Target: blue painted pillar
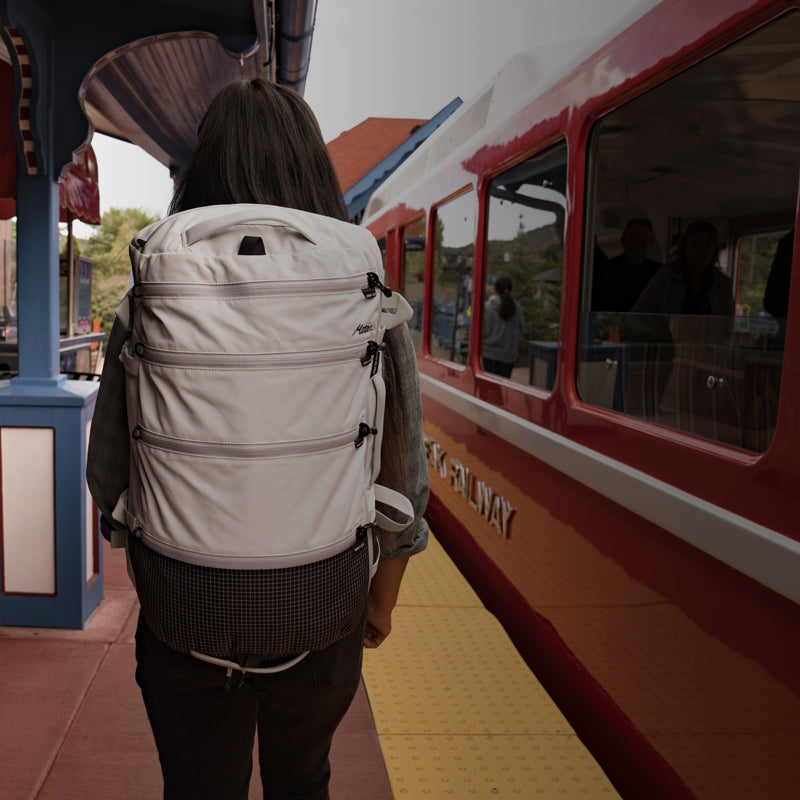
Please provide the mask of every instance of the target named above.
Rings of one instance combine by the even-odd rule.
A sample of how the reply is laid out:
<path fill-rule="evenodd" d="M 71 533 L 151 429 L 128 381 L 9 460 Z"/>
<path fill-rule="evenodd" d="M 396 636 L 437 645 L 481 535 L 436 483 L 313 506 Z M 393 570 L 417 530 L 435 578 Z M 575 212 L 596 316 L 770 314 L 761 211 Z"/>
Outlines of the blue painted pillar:
<path fill-rule="evenodd" d="M 48 175 L 28 175 L 19 170 L 17 180 L 17 261 L 20 266 L 17 276 L 17 308 L 19 347 L 19 379 L 15 382 L 34 384 L 41 381 L 53 385 L 65 382 L 60 373 L 59 341 L 60 337 L 59 293 L 59 249 L 58 245 L 59 187 Z"/>
<path fill-rule="evenodd" d="M 59 267 L 58 232 L 59 199 L 58 184 L 45 174 L 32 176 L 19 170 L 17 188 L 17 299 L 20 376 L 0 385 L 0 625 L 82 628 L 103 597 L 102 558 L 96 513 L 85 483 L 86 457 L 90 424 L 98 385 L 92 382 L 70 381 L 60 374 Z"/>

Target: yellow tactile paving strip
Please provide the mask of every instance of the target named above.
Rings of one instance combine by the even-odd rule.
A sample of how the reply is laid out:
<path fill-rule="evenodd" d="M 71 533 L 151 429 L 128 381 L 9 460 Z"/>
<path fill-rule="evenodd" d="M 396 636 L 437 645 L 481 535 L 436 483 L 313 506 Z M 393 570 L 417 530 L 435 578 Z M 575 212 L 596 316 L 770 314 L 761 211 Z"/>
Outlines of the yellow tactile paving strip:
<path fill-rule="evenodd" d="M 440 543 L 431 536 L 426 551 L 412 559 L 404 577 L 399 598 L 399 607 L 412 606 L 428 606 L 465 608 L 470 607 L 483 609 L 483 603 L 452 563 Z"/>
<path fill-rule="evenodd" d="M 497 735 L 545 733 L 549 734 L 572 733 L 572 729 L 519 656 L 495 618 L 482 608 L 422 607 L 399 607 L 393 614 L 393 633 L 377 653 L 367 653 L 369 663 L 365 671 L 372 710 L 378 732 L 388 734 L 473 734 Z"/>
<path fill-rule="evenodd" d="M 426 552 L 411 559 L 393 620 L 393 633 L 379 649 L 365 651 L 364 679 L 395 800 L 435 800 L 439 798 L 551 798 L 560 800 L 620 797 L 514 648 L 497 620 L 485 609 L 440 546 L 433 538 Z"/>

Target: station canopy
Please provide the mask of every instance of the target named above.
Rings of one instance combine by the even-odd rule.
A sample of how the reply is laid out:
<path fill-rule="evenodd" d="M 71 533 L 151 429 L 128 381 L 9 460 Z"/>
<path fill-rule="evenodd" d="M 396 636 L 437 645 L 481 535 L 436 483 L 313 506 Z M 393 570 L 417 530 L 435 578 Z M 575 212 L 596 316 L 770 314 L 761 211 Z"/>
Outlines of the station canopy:
<path fill-rule="evenodd" d="M 261 75 L 304 92 L 317 0 L 161 0 L 157 3 L 142 0 L 111 4 L 108 0 L 0 0 L 0 33 L 5 46 L 0 51 L 2 115 L 0 119 L 0 199 L 14 197 L 15 162 L 33 174 L 50 174 L 61 179 L 61 204 L 78 218 L 90 222 L 97 167 L 89 145 L 94 131 L 136 144 L 178 175 L 194 149 L 197 128 L 208 103 L 221 86 L 235 78 Z"/>

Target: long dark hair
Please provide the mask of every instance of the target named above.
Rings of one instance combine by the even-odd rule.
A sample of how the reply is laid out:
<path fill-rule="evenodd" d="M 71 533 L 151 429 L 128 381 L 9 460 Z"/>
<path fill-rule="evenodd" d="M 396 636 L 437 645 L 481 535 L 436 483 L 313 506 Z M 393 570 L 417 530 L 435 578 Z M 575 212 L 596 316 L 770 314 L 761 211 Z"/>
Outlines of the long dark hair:
<path fill-rule="evenodd" d="M 714 244 L 714 251 L 709 263 L 706 267 L 710 281 L 711 273 L 715 270 L 719 270 L 719 235 L 716 227 L 711 223 L 700 220 L 688 225 L 680 239 L 678 249 L 673 262 L 672 268 L 684 275 L 688 274 L 689 268 L 687 254 L 688 243 L 693 236 L 700 234 L 710 237 Z"/>
<path fill-rule="evenodd" d="M 348 219 L 336 174 L 314 114 L 302 97 L 290 88 L 256 78 L 237 80 L 228 84 L 214 97 L 199 127 L 196 147 L 178 184 L 169 209 L 169 214 L 201 206 L 235 203 L 254 203 L 275 205 L 308 211 L 344 220 Z"/>
<path fill-rule="evenodd" d="M 501 302 L 499 313 L 500 319 L 508 320 L 515 312 L 516 304 L 512 294 L 513 287 L 511 278 L 506 276 L 501 276 L 496 279 L 494 284 L 495 292 L 499 295 Z"/>
<path fill-rule="evenodd" d="M 246 203 L 274 205 L 307 211 L 347 221 L 348 217 L 335 171 L 315 116 L 303 98 L 292 89 L 257 78 L 238 80 L 228 84 L 213 99 L 199 127 L 196 147 L 178 184 L 169 208 L 170 214 L 208 205 Z M 383 375 L 386 383 L 386 403 L 384 443 L 380 481 L 402 492 L 405 482 L 405 460 L 400 438 L 406 426 L 405 406 L 397 396 L 397 372 L 392 350 L 396 332 L 389 331 L 386 340 Z"/>

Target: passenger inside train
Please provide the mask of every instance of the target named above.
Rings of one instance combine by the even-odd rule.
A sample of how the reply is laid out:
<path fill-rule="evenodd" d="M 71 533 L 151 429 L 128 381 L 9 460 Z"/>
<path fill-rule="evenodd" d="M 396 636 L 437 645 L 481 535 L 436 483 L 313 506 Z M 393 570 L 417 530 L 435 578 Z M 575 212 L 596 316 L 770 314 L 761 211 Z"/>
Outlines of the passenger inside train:
<path fill-rule="evenodd" d="M 656 272 L 661 268 L 662 264 L 648 256 L 654 240 L 652 223 L 646 218 L 632 218 L 627 222 L 621 237 L 622 253 L 609 259 L 596 256 L 592 295 L 592 308 L 596 311 L 623 312 L 629 311 Z"/>
<path fill-rule="evenodd" d="M 767 354 L 780 347 L 777 326 L 757 308 L 754 315 L 745 297 L 763 294 L 777 321 L 782 317 L 779 297 L 788 298 L 787 278 L 791 256 L 791 236 L 787 233 L 775 249 L 771 283 L 762 276 L 764 256 L 751 254 L 764 249 L 765 241 L 739 242 L 738 253 L 728 242 L 725 247 L 717 225 L 707 220 L 695 220 L 686 225 L 679 217 L 671 220 L 672 238 L 678 240 L 677 249 L 667 266 L 658 269 L 628 310 L 612 313 L 595 306 L 595 299 L 603 294 L 592 285 L 592 313 L 584 330 L 580 383 L 582 396 L 590 402 L 697 435 L 749 449 L 762 448 L 774 425 L 780 381 L 782 351 L 777 358 Z M 738 290 L 731 275 L 735 259 L 740 260 Z M 749 254 L 755 259 L 747 270 L 743 263 Z M 599 357 L 614 347 L 610 360 Z M 596 273 L 600 282 L 605 277 L 601 267 Z M 765 385 L 755 385 L 757 374 Z M 725 228 L 726 241 L 732 232 Z M 776 241 L 776 233 L 768 241 Z"/>
<path fill-rule="evenodd" d="M 631 313 L 696 314 L 729 317 L 733 315 L 733 303 L 732 284 L 730 278 L 721 271 L 719 264 L 719 239 L 716 226 L 704 221 L 696 221 L 689 225 L 681 238 L 674 263 L 665 268 L 660 268 L 630 308 Z"/>

